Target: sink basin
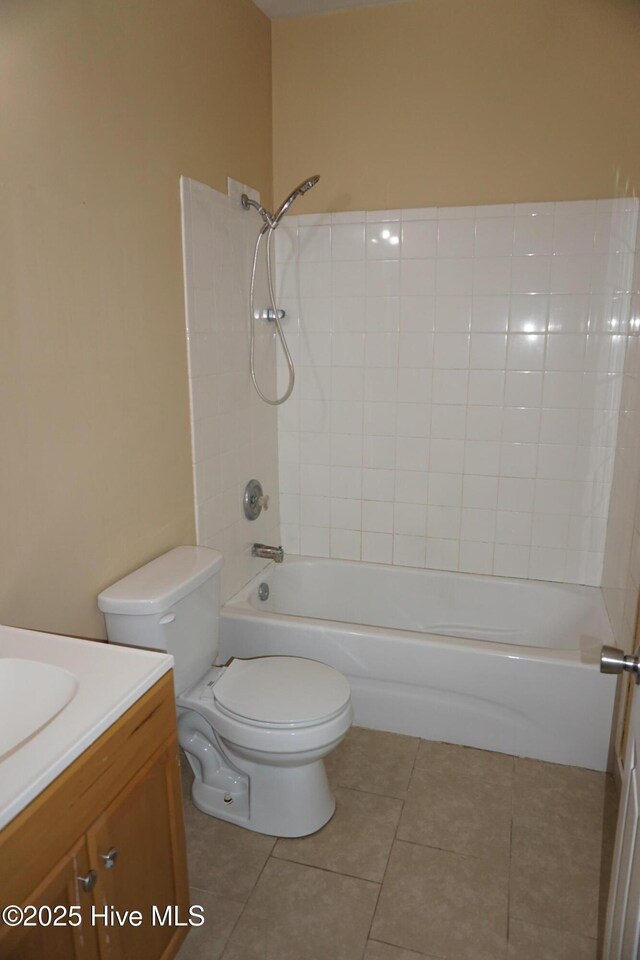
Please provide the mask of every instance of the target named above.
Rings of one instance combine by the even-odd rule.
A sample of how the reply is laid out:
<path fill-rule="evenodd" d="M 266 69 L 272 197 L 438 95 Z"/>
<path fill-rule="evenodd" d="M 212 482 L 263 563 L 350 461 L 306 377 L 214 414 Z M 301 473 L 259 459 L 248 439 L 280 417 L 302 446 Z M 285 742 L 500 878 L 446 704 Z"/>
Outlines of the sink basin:
<path fill-rule="evenodd" d="M 173 658 L 165 654 L 0 625 L 0 831 L 64 771 L 159 680 L 171 670 Z"/>
<path fill-rule="evenodd" d="M 54 719 L 74 697 L 78 689 L 78 680 L 72 673 L 61 667 L 33 660 L 17 658 L 0 658 L 0 761 Z"/>

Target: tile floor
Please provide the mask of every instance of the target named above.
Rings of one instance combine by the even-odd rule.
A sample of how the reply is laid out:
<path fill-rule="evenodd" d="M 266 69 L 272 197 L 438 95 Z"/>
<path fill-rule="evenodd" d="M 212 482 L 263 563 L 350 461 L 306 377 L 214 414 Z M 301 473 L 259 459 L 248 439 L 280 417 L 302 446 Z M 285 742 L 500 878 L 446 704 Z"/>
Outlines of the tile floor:
<path fill-rule="evenodd" d="M 618 801 L 610 778 L 603 774 L 354 727 L 339 748 L 327 760 L 327 771 L 338 802 L 334 817 L 319 833 L 303 839 L 277 839 L 259 835 L 199 813 L 189 799 L 190 773 L 185 761 L 185 812 L 192 901 L 205 907 L 206 926 L 192 929 L 179 954 L 179 960 L 520 960 L 597 960 Z"/>

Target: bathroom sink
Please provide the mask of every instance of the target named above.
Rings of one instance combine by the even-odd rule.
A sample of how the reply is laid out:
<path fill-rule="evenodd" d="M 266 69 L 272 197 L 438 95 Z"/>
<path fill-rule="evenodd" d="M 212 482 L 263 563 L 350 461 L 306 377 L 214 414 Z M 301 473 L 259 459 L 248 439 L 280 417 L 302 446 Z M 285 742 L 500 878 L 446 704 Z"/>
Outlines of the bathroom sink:
<path fill-rule="evenodd" d="M 0 658 L 0 760 L 8 755 L 45 726 L 59 714 L 74 697 L 78 689 L 78 679 L 66 669 L 51 664 L 20 658 Z"/>
<path fill-rule="evenodd" d="M 0 831 L 114 723 L 173 666 L 172 657 L 162 653 L 118 647 L 110 644 L 0 625 Z"/>

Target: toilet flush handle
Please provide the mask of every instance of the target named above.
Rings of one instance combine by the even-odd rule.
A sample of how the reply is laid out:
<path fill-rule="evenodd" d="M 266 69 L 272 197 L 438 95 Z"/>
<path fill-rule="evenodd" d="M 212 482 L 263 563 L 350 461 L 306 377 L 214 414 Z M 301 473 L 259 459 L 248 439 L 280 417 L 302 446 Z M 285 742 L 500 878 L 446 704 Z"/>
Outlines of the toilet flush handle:
<path fill-rule="evenodd" d="M 175 621 L 176 617 L 175 613 L 169 613 L 160 618 L 159 623 L 161 625 L 166 625 L 171 623 Z"/>

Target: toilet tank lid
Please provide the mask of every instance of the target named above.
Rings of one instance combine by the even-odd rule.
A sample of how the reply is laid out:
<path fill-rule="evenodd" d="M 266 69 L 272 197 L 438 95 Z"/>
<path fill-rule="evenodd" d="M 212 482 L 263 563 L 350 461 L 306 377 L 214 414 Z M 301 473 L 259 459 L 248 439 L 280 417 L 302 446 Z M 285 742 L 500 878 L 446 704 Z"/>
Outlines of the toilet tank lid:
<path fill-rule="evenodd" d="M 223 556 L 218 551 L 198 546 L 179 546 L 158 557 L 105 589 L 98 596 L 98 608 L 105 613 L 133 615 L 145 615 L 163 612 L 217 573 L 222 568 Z"/>

